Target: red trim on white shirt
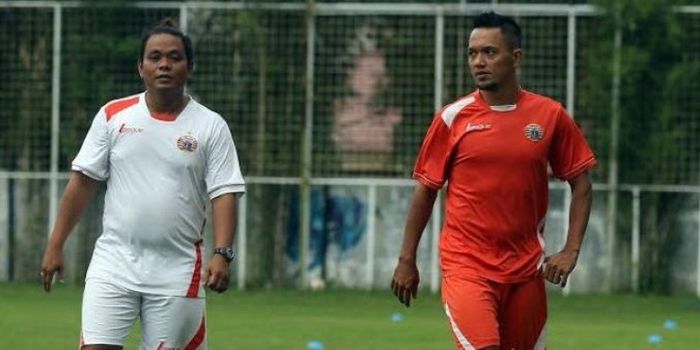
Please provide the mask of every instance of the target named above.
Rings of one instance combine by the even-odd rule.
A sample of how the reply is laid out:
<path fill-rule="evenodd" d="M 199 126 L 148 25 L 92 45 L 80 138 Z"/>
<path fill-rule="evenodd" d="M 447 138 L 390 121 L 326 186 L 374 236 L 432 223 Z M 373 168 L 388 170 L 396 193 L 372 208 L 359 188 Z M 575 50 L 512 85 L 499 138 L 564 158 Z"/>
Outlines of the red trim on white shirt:
<path fill-rule="evenodd" d="M 106 121 L 109 122 L 112 117 L 119 112 L 133 105 L 137 104 L 139 100 L 139 96 L 137 94 L 136 96 L 130 97 L 123 99 L 114 101 L 107 104 L 104 109 L 106 116 Z"/>
<path fill-rule="evenodd" d="M 196 259 L 191 281 L 186 297 L 193 298 L 197 298 L 199 290 L 199 286 L 201 278 L 202 255 L 201 248 L 202 240 L 195 242 Z"/>
<path fill-rule="evenodd" d="M 194 350 L 198 349 L 200 345 L 204 342 L 206 331 L 205 322 L 205 318 L 203 315 L 200 326 L 197 332 L 190 341 L 185 348 L 185 350 Z"/>

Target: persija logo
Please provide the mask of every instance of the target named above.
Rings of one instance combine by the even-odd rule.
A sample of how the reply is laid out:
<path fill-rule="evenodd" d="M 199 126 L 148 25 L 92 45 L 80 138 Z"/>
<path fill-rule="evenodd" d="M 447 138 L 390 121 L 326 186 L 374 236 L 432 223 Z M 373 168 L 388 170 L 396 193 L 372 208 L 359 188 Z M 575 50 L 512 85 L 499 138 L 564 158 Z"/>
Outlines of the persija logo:
<path fill-rule="evenodd" d="M 129 127 L 124 123 L 123 123 L 118 130 L 120 134 L 133 134 L 142 132 L 144 130 L 143 128 L 135 127 Z"/>
<path fill-rule="evenodd" d="M 198 142 L 195 137 L 189 134 L 180 137 L 177 141 L 177 146 L 180 150 L 188 152 L 193 152 L 197 149 L 198 145 Z"/>
<path fill-rule="evenodd" d="M 544 137 L 544 135 L 545 131 L 543 127 L 535 123 L 531 123 L 526 126 L 524 130 L 525 135 L 528 139 L 532 141 L 537 142 L 541 141 Z"/>

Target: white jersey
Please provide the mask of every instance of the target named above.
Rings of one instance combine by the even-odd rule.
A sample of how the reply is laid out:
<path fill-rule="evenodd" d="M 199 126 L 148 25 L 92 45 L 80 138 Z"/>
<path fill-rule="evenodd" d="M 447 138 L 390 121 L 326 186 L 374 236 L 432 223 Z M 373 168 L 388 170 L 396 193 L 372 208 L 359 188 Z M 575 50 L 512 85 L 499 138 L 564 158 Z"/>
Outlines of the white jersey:
<path fill-rule="evenodd" d="M 145 102 L 145 92 L 137 95 L 113 101 L 105 105 L 97 114 L 78 154 L 71 168 L 97 180 L 107 182 L 103 221 L 103 232 L 97 241 L 86 278 L 99 277 L 138 292 L 178 296 L 203 297 L 202 279 L 203 231 L 205 223 L 207 201 L 226 193 L 244 193 L 244 184 L 235 147 L 228 126 L 221 116 L 191 99 L 175 121 L 164 121 L 152 117 Z"/>

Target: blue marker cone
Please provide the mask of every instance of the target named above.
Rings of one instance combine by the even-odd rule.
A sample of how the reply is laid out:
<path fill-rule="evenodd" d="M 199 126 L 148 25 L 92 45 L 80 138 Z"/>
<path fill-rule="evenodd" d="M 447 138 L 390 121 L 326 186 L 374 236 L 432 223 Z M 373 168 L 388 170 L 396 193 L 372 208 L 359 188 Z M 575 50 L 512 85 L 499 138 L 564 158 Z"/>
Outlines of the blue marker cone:
<path fill-rule="evenodd" d="M 309 341 L 307 345 L 307 350 L 324 350 L 324 346 L 322 342 L 317 340 L 311 340 L 313 341 Z"/>
<path fill-rule="evenodd" d="M 678 324 L 675 320 L 669 319 L 664 322 L 664 328 L 668 330 L 674 330 L 678 328 Z"/>
<path fill-rule="evenodd" d="M 657 345 L 661 343 L 663 341 L 663 337 L 661 335 L 657 334 L 653 334 L 648 337 L 648 342 L 653 345 Z"/>
<path fill-rule="evenodd" d="M 391 315 L 391 320 L 394 322 L 400 322 L 404 320 L 405 318 L 403 314 L 399 312 L 396 312 Z"/>

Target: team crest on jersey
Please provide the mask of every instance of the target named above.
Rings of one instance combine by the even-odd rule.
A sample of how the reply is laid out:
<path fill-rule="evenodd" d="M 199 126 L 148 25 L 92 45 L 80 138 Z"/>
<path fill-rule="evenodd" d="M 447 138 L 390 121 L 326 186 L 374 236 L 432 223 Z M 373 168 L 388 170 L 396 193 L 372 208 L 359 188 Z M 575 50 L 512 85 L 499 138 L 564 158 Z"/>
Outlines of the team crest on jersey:
<path fill-rule="evenodd" d="M 177 141 L 177 146 L 180 150 L 188 152 L 193 152 L 197 149 L 198 143 L 198 141 L 190 134 L 180 136 Z"/>
<path fill-rule="evenodd" d="M 536 142 L 541 141 L 544 137 L 544 130 L 540 125 L 533 123 L 531 123 L 526 126 L 524 130 L 525 136 L 530 140 Z"/>

